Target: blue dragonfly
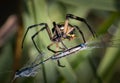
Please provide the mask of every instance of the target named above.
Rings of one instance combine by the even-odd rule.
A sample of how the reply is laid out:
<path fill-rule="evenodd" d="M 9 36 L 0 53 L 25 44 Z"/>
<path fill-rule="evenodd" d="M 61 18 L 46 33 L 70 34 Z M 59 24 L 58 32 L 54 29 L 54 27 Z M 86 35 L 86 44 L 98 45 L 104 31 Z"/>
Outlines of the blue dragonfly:
<path fill-rule="evenodd" d="M 26 67 L 16 71 L 15 74 L 15 75 L 12 81 L 13 82 L 16 78 L 21 77 L 33 77 L 37 74 L 39 69 L 40 69 L 39 65 L 42 64 L 44 64 L 46 61 L 51 60 L 57 60 L 61 58 L 74 53 L 78 51 L 86 49 L 87 47 L 85 43 L 81 43 L 83 44 L 80 44 L 74 47 L 70 48 L 66 50 L 61 53 L 56 54 L 38 63 L 34 64 L 41 55 L 39 55 L 37 56 L 35 61 L 34 62 L 29 65 L 31 66 Z"/>
<path fill-rule="evenodd" d="M 33 63 L 30 64 L 30 66 L 23 68 L 17 71 L 16 72 L 14 77 L 12 81 L 13 82 L 16 78 L 21 77 L 33 77 L 37 74 L 39 69 L 40 69 L 39 65 L 44 64 L 46 61 L 51 60 L 59 60 L 59 59 L 67 56 L 78 52 L 84 50 L 97 48 L 110 47 L 114 47 L 118 46 L 119 43 L 116 43 L 116 40 L 115 43 L 112 39 L 112 41 L 109 41 L 109 43 L 105 41 L 99 40 L 96 41 L 88 42 L 77 45 L 62 52 L 60 52 L 56 54 L 55 54 L 52 56 L 51 56 L 48 58 L 40 62 L 36 63 L 36 62 L 39 58 L 41 55 L 41 54 L 38 55 Z"/>

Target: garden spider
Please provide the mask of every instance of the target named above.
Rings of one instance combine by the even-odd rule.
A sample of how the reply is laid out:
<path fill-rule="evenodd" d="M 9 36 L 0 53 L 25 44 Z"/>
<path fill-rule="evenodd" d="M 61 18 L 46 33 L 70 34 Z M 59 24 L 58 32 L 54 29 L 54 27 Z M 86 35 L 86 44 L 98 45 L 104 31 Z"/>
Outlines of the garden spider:
<path fill-rule="evenodd" d="M 52 52 L 55 53 L 61 52 L 67 49 L 68 49 L 64 43 L 63 42 L 64 39 L 73 40 L 75 38 L 75 34 L 74 33 L 75 29 L 79 31 L 79 32 L 82 37 L 84 43 L 86 43 L 86 41 L 83 33 L 78 26 L 69 24 L 69 19 L 74 19 L 82 22 L 86 24 L 91 33 L 92 33 L 93 37 L 97 36 L 96 35 L 95 33 L 86 21 L 85 19 L 77 16 L 75 16 L 71 14 L 67 14 L 66 17 L 65 23 L 61 24 L 56 24 L 56 22 L 53 22 L 52 34 L 51 32 L 48 25 L 46 24 L 48 23 L 42 23 L 33 25 L 28 27 L 26 32 L 23 38 L 22 44 L 22 48 L 23 48 L 23 44 L 28 31 L 30 31 L 28 30 L 37 26 L 41 26 L 43 25 L 45 26 L 38 31 L 31 37 L 32 39 L 32 41 L 35 47 L 40 54 L 42 54 L 40 50 L 37 46 L 37 45 L 34 40 L 34 39 L 38 34 L 39 32 L 45 30 L 45 28 L 47 32 L 51 41 L 53 42 L 47 46 L 47 49 Z M 60 48 L 61 49 L 63 50 L 61 51 L 56 50 L 58 51 L 56 51 L 50 48 L 52 45 L 53 45 L 56 44 L 56 49 Z M 59 60 L 57 60 L 58 64 L 58 66 L 63 67 L 65 66 L 61 65 Z M 59 44 L 60 42 L 63 46 L 63 48 L 59 46 Z M 53 37 L 52 35 L 53 32 Z"/>

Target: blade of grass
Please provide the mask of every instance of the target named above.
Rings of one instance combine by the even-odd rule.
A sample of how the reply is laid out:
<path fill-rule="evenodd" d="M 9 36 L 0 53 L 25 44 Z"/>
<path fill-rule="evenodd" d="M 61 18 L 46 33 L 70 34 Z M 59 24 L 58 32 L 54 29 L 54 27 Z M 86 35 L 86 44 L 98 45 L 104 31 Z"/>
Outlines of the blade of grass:
<path fill-rule="evenodd" d="M 113 71 L 116 61 L 120 58 L 119 55 L 120 48 L 118 47 L 119 48 L 115 47 L 117 48 L 108 48 L 104 57 L 100 64 L 100 65 L 98 69 L 98 73 L 104 81 L 105 82 L 109 83 L 108 80 L 109 82 L 111 75 L 112 77 L 112 73 L 115 71 Z M 119 27 L 117 31 L 116 36 L 112 39 L 119 39 L 120 31 L 120 25 L 119 23 Z"/>
<path fill-rule="evenodd" d="M 64 22 L 65 18 L 66 10 L 63 5 L 63 7 L 62 8 L 62 4 L 55 2 L 51 2 L 49 5 L 49 14 L 50 18 L 52 21 L 56 21 L 57 23 L 62 22 Z M 60 73 L 60 74 L 64 79 L 59 80 L 62 82 L 63 81 L 67 81 L 69 83 L 76 83 L 77 81 L 76 76 L 73 69 L 71 68 L 70 64 L 67 60 L 67 59 L 66 60 L 65 58 L 60 60 L 66 67 L 65 68 L 61 68 L 57 66 L 57 68 Z M 55 14 L 53 13 L 56 12 Z"/>
<path fill-rule="evenodd" d="M 37 11 L 35 7 L 35 3 L 34 0 L 31 0 L 31 4 L 33 13 L 34 23 L 37 24 L 37 17 L 36 14 L 37 16 L 36 11 Z M 42 68 L 43 74 L 44 83 L 48 83 L 47 82 L 46 72 L 44 64 L 42 64 Z M 38 41 L 41 39 L 37 38 L 37 42 Z M 41 58 L 41 61 L 43 61 L 43 58 Z M 37 29 L 36 30 L 37 32 Z"/>
<path fill-rule="evenodd" d="M 116 1 L 112 0 L 96 0 L 98 1 L 94 0 L 68 0 L 70 1 L 66 0 L 58 0 L 61 2 L 65 4 L 67 4 L 75 6 L 84 6 L 82 7 L 86 6 L 91 9 L 98 9 L 110 11 L 116 11 L 115 5 L 114 2 Z"/>
<path fill-rule="evenodd" d="M 113 24 L 114 20 L 115 22 L 117 18 L 118 19 L 120 16 L 118 12 L 115 12 L 111 13 L 111 14 L 108 18 L 108 19 L 103 22 L 99 27 L 98 31 L 97 32 L 98 35 L 103 34 L 105 34 L 107 32 L 108 28 L 111 28 L 109 27 Z"/>

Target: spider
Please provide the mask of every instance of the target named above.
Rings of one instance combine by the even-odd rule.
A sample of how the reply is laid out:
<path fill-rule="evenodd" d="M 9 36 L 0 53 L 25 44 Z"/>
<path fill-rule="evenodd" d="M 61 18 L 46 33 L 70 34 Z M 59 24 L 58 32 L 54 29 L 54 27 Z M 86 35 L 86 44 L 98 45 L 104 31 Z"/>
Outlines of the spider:
<path fill-rule="evenodd" d="M 53 27 L 51 31 L 47 23 L 45 23 L 35 24 L 28 27 L 23 38 L 22 44 L 22 48 L 23 48 L 23 44 L 26 36 L 29 30 L 29 29 L 33 28 L 37 26 L 44 26 L 44 27 L 37 31 L 31 38 L 34 45 L 37 50 L 41 55 L 42 53 L 35 42 L 34 38 L 38 35 L 40 31 L 46 30 L 50 39 L 52 42 L 52 43 L 47 46 L 47 49 L 52 52 L 55 53 L 61 52 L 69 48 L 67 48 L 67 47 L 63 42 L 63 40 L 68 39 L 68 40 L 72 40 L 75 39 L 75 33 L 74 35 L 75 29 L 78 30 L 78 31 L 82 37 L 84 43 L 86 43 L 86 41 L 83 33 L 78 26 L 74 25 L 72 25 L 69 23 L 69 19 L 72 19 L 85 23 L 93 36 L 94 38 L 96 35 L 95 33 L 85 19 L 74 15 L 72 14 L 66 14 L 66 19 L 64 23 L 56 24 L 56 22 L 53 22 Z M 56 44 L 56 49 L 63 49 L 60 51 L 51 49 L 50 47 L 53 45 Z M 61 65 L 59 60 L 57 60 L 58 64 L 58 66 L 62 67 L 66 67 L 63 65 Z M 60 42 L 63 46 L 63 48 L 59 46 L 59 44 Z"/>

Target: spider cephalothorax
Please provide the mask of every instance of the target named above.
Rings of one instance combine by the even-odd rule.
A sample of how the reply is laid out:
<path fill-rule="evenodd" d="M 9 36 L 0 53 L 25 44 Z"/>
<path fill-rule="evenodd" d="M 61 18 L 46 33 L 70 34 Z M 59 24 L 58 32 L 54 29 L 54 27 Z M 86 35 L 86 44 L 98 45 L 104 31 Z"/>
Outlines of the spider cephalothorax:
<path fill-rule="evenodd" d="M 45 26 L 38 31 L 32 36 L 32 40 L 35 47 L 39 53 L 42 53 L 38 47 L 34 40 L 35 36 L 37 36 L 39 32 L 45 30 L 45 28 L 47 32 L 49 37 L 52 42 L 52 43 L 47 46 L 48 50 L 54 53 L 57 53 L 65 50 L 68 49 L 67 47 L 63 42 L 64 39 L 73 40 L 75 37 L 75 33 L 74 35 L 75 29 L 78 30 L 78 31 L 82 37 L 83 41 L 83 43 L 86 43 L 86 41 L 83 33 L 78 26 L 69 24 L 69 19 L 72 19 L 85 23 L 92 34 L 94 38 L 96 34 L 95 33 L 86 21 L 85 19 L 77 16 L 75 16 L 71 14 L 67 14 L 66 17 L 66 19 L 64 23 L 56 24 L 56 22 L 53 22 L 53 24 L 52 33 L 48 25 L 46 24 L 48 23 L 42 23 L 33 25 L 28 27 L 26 32 L 23 38 L 22 45 L 23 48 L 23 43 L 27 33 L 29 30 L 30 29 L 37 26 Z M 56 50 L 51 49 L 50 47 L 55 44 L 56 46 Z M 58 59 L 58 65 L 63 67 L 60 63 Z M 60 42 L 63 46 L 64 47 L 60 47 L 59 44 Z M 63 49 L 59 51 L 58 48 Z"/>
<path fill-rule="evenodd" d="M 64 33 L 64 24 L 55 24 L 55 22 L 53 22 L 53 26 L 54 25 L 56 26 L 52 28 L 52 33 L 54 34 L 53 37 L 52 41 L 55 41 L 60 42 L 60 40 L 62 40 L 66 39 L 71 40 L 75 38 L 75 34 L 74 31 L 75 33 L 75 28 L 70 24 L 68 24 L 68 28 L 66 33 Z"/>

